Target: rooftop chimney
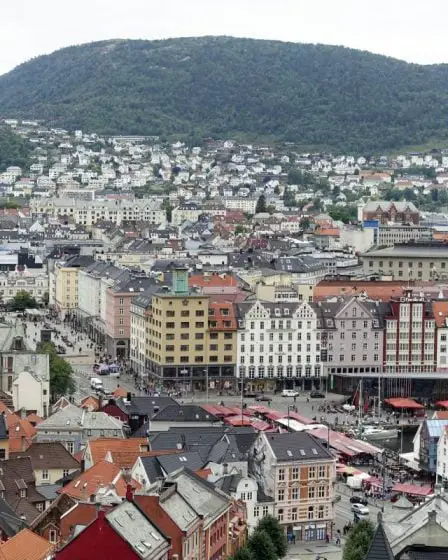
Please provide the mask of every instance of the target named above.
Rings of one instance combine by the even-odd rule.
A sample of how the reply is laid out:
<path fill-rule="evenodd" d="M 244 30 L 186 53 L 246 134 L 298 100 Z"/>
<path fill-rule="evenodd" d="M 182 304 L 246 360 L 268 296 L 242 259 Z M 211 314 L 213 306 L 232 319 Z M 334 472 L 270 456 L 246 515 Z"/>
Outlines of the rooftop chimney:
<path fill-rule="evenodd" d="M 129 483 L 127 486 L 126 495 L 126 499 L 128 502 L 132 502 L 133 500 L 133 489 L 131 485 Z"/>

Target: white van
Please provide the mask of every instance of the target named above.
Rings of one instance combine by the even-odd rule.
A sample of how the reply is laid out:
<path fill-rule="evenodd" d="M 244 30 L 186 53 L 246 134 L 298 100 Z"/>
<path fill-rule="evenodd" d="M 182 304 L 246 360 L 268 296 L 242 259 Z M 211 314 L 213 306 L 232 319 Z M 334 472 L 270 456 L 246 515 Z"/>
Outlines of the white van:
<path fill-rule="evenodd" d="M 283 389 L 281 395 L 283 397 L 298 397 L 299 395 L 299 393 L 297 391 L 288 389 Z"/>
<path fill-rule="evenodd" d="M 102 380 L 98 378 L 94 377 L 92 377 L 91 380 L 91 387 L 97 391 L 104 391 L 104 388 Z"/>

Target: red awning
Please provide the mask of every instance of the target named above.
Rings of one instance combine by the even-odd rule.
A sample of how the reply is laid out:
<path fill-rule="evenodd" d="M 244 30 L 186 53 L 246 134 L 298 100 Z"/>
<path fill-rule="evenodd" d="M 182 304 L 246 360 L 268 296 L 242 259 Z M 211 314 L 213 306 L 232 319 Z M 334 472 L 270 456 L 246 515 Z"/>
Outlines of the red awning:
<path fill-rule="evenodd" d="M 427 496 L 433 494 L 433 489 L 428 486 L 419 486 L 412 484 L 408 484 L 396 483 L 392 488 L 392 492 L 397 492 L 419 496 Z"/>
<path fill-rule="evenodd" d="M 234 426 L 251 426 L 252 422 L 250 418 L 246 416 L 241 417 L 241 415 L 236 416 L 228 417 L 224 418 L 224 423 L 227 424 Z"/>
<path fill-rule="evenodd" d="M 435 403 L 437 407 L 438 406 L 439 406 L 443 408 L 448 409 L 448 400 L 444 400 L 446 401 L 438 401 Z"/>
<path fill-rule="evenodd" d="M 395 408 L 400 409 L 424 409 L 424 406 L 418 403 L 412 399 L 404 398 L 388 398 L 390 399 L 385 399 L 385 403 Z"/>

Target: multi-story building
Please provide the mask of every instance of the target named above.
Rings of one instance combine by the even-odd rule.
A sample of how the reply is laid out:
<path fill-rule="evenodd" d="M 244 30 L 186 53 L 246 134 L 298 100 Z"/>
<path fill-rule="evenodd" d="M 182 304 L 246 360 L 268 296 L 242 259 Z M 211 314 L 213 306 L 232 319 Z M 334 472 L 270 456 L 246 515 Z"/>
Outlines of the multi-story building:
<path fill-rule="evenodd" d="M 189 221 L 193 223 L 197 222 L 199 217 L 203 212 L 200 205 L 193 203 L 188 202 L 177 207 L 173 209 L 172 214 L 171 221 L 174 226 L 178 226 L 185 222 L 185 221 Z"/>
<path fill-rule="evenodd" d="M 144 373 L 166 385 L 182 384 L 186 388 L 204 389 L 207 383 L 211 389 L 229 388 L 233 382 L 236 356 L 236 336 L 237 324 L 232 304 L 225 302 L 214 302 L 211 296 L 203 294 L 200 288 L 188 288 L 188 269 L 179 267 L 173 270 L 173 287 L 159 285 L 157 291 L 153 292 L 151 300 L 142 295 L 132 300 L 130 337 L 131 361 L 134 367 L 141 372 L 143 368 L 142 360 L 145 355 Z"/>
<path fill-rule="evenodd" d="M 415 394 L 414 380 L 437 371 L 437 338 L 435 317 L 432 303 L 421 297 L 415 296 L 410 291 L 405 293 L 403 297 L 392 299 L 389 306 L 389 311 L 385 317 L 384 348 L 384 372 L 387 376 L 384 382 L 384 393 L 391 396 Z"/>
<path fill-rule="evenodd" d="M 311 389 L 320 387 L 322 373 L 319 320 L 317 311 L 313 304 L 304 303 L 268 302 L 257 300 L 236 305 L 238 325 L 237 375 L 240 380 L 244 378 L 246 386 L 259 390 L 272 390 L 276 388 L 294 388 Z"/>
<path fill-rule="evenodd" d="M 413 280 L 423 281 L 434 280 L 442 280 L 448 278 L 448 245 L 444 243 L 434 242 L 416 241 L 387 248 L 370 251 L 362 255 L 363 261 L 363 270 L 366 275 L 370 275 L 389 276 L 393 279 L 406 281 Z"/>
<path fill-rule="evenodd" d="M 156 291 L 160 286 L 152 279 L 144 276 L 134 276 L 129 274 L 124 278 L 115 283 L 113 287 L 109 287 L 106 291 L 105 298 L 105 341 L 107 353 L 120 359 L 129 357 L 131 317 L 131 302 L 136 293 Z"/>
<path fill-rule="evenodd" d="M 241 198 L 229 197 L 224 200 L 225 208 L 235 210 L 240 210 L 246 213 L 255 214 L 256 207 L 257 203 L 257 198 Z"/>
<path fill-rule="evenodd" d="M 5 303 L 13 299 L 20 292 L 25 291 L 35 298 L 37 302 L 43 303 L 46 293 L 48 296 L 49 288 L 49 281 L 48 276 L 44 271 L 37 269 L 33 269 L 21 271 L 16 269 L 16 271 L 0 273 L 0 294 L 1 300 Z"/>
<path fill-rule="evenodd" d="M 166 212 L 161 208 L 162 200 L 153 198 L 149 199 L 120 200 L 89 200 L 54 198 L 46 199 L 31 199 L 30 204 L 32 216 L 36 218 L 43 216 L 54 218 L 65 217 L 71 218 L 75 223 L 90 227 L 99 221 L 109 221 L 118 225 L 125 221 L 144 221 L 153 224 L 162 224 L 166 222 Z"/>
<path fill-rule="evenodd" d="M 129 352 L 131 367 L 141 378 L 146 376 L 147 329 L 150 321 L 152 296 L 147 296 L 143 294 L 132 297 L 130 309 L 130 350 Z"/>
<path fill-rule="evenodd" d="M 319 325 L 322 330 L 321 339 L 321 357 L 324 369 L 324 374 L 328 379 L 329 387 L 345 393 L 355 390 L 360 378 L 376 378 L 382 370 L 383 360 L 383 324 L 384 305 L 379 302 L 367 300 L 364 296 L 363 297 L 340 298 L 336 301 L 322 301 L 317 304 L 319 311 Z"/>
<path fill-rule="evenodd" d="M 55 284 L 55 306 L 58 312 L 62 315 L 75 312 L 78 307 L 78 272 L 84 267 L 89 265 L 93 262 L 93 258 L 89 256 L 74 256 L 63 262 L 56 263 L 54 270 Z"/>
<path fill-rule="evenodd" d="M 389 247 L 398 244 L 406 243 L 406 242 L 419 239 L 428 240 L 432 239 L 432 228 L 424 226 L 414 225 L 390 224 L 392 225 L 382 225 L 378 228 L 374 230 L 374 243 L 378 246 L 384 246 Z"/>
<path fill-rule="evenodd" d="M 336 475 L 336 461 L 332 454 L 318 442 L 308 432 L 296 432 L 292 433 L 272 434 L 260 433 L 248 454 L 251 458 L 249 466 L 251 473 L 263 489 L 264 493 L 274 499 L 274 514 L 287 534 L 295 537 L 296 541 L 325 540 L 327 535 L 331 537 L 333 531 L 334 509 L 333 503 L 334 491 L 333 487 Z"/>
<path fill-rule="evenodd" d="M 420 219 L 420 214 L 418 210 L 412 202 L 402 201 L 397 202 L 393 201 L 371 201 L 366 204 L 362 210 L 362 220 L 365 222 L 377 221 L 381 224 L 395 223 L 393 224 L 418 224 Z"/>

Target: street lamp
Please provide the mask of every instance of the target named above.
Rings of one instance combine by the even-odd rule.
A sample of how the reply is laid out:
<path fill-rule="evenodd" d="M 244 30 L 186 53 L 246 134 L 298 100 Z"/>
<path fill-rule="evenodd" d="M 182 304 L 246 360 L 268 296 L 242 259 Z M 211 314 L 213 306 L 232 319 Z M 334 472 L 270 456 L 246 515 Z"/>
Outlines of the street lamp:
<path fill-rule="evenodd" d="M 204 371 L 205 372 L 206 390 L 206 402 L 208 405 L 209 399 L 209 379 L 208 370 L 208 366 L 207 366 Z"/>

